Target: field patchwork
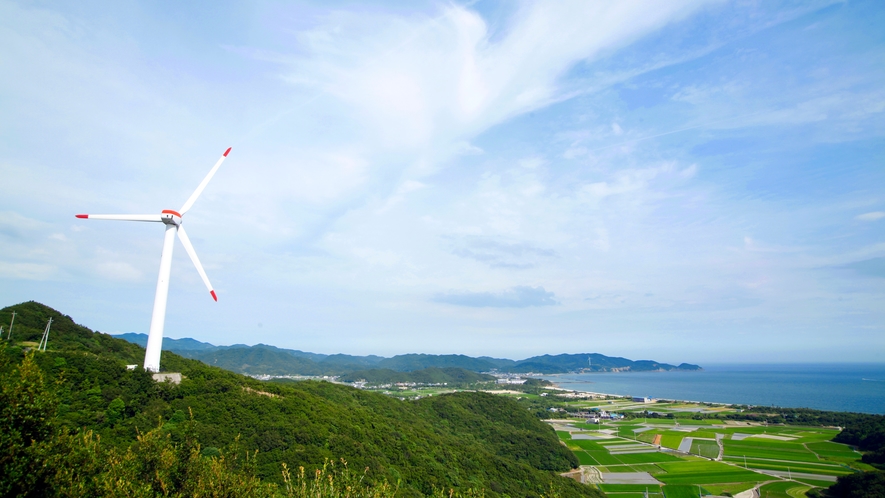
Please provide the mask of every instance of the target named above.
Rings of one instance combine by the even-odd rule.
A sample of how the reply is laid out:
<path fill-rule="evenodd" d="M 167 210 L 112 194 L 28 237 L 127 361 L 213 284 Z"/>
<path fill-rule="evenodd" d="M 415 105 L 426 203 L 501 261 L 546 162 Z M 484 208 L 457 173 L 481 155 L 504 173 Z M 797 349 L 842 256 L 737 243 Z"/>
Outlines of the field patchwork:
<path fill-rule="evenodd" d="M 573 423 L 573 432 L 558 431 L 560 438 L 575 453 L 581 464 L 595 467 L 604 480 L 598 487 L 612 497 L 624 498 L 644 496 L 666 498 L 686 496 L 736 494 L 758 487 L 763 496 L 782 497 L 798 497 L 815 487 L 828 487 L 839 476 L 857 472 L 849 464 L 856 465 L 861 455 L 848 446 L 830 441 L 839 431 L 826 428 L 714 423 L 710 421 L 684 420 L 678 422 L 649 419 L 642 425 L 635 420 L 609 423 L 603 425 L 585 424 L 598 430 L 589 430 L 578 422 Z"/>

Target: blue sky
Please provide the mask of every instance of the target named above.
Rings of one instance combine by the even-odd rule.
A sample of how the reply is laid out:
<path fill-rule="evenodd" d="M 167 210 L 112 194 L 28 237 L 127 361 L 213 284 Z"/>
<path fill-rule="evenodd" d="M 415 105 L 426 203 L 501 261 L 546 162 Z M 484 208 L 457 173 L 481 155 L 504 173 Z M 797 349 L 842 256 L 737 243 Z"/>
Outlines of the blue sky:
<path fill-rule="evenodd" d="M 184 221 L 220 299 L 213 303 L 180 245 L 175 250 L 165 334 L 222 344 L 263 343 L 315 352 L 390 355 L 415 352 L 525 357 L 543 353 L 587 352 L 672 362 L 881 361 L 885 348 L 885 10 L 881 2 L 675 0 L 668 2 L 350 2 L 208 2 L 183 5 L 149 2 L 0 2 L 0 300 L 3 306 L 34 298 L 106 333 L 147 332 L 163 234 L 160 226 L 74 219 L 75 213 L 151 213 L 180 207 L 226 147 L 234 150 Z"/>

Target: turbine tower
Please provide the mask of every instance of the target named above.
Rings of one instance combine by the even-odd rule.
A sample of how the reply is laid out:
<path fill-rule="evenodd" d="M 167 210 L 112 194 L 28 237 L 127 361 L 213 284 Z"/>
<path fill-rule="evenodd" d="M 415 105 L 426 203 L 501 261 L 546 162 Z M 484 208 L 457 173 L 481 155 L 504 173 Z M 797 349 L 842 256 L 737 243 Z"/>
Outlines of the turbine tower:
<path fill-rule="evenodd" d="M 131 215 L 109 215 L 77 214 L 76 218 L 152 222 L 161 222 L 165 224 L 165 233 L 159 272 L 143 369 L 153 372 L 159 372 L 165 318 L 175 234 L 177 234 L 181 242 L 214 300 L 219 300 L 202 266 L 182 224 L 182 218 L 201 194 L 232 149 L 228 148 L 186 202 L 181 209 L 177 211 L 166 209 L 159 214 Z"/>

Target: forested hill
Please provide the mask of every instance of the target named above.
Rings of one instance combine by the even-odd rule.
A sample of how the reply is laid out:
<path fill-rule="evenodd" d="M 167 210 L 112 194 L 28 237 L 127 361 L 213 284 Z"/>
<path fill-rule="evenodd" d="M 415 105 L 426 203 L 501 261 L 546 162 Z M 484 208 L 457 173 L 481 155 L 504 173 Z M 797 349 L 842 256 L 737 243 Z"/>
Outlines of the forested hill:
<path fill-rule="evenodd" d="M 12 496 L 38 489 L 40 495 L 89 496 L 189 496 L 198 488 L 201 496 L 291 496 L 294 488 L 279 485 L 285 480 L 284 464 L 296 474 L 302 465 L 309 477 L 329 459 L 345 459 L 353 470 L 369 469 L 360 486 L 382 486 L 385 482 L 398 489 L 396 496 L 425 496 L 453 488 L 456 493 L 480 490 L 486 496 L 538 497 L 556 489 L 559 496 L 600 496 L 596 490 L 557 475 L 579 463 L 573 454 L 559 442 L 554 432 L 521 402 L 474 391 L 407 401 L 331 383 L 310 381 L 287 384 L 263 382 L 164 351 L 161 369 L 183 373 L 181 385 L 156 382 L 142 369 L 127 370 L 126 364 L 140 364 L 144 353 L 141 347 L 76 324 L 71 318 L 38 303 L 27 302 L 0 310 L 0 323 L 8 323 L 12 308 L 18 313 L 11 341 L 0 341 L 0 457 L 5 469 L 0 474 L 0 496 Z M 33 348 L 50 316 L 53 322 L 48 349 L 37 353 Z"/>
<path fill-rule="evenodd" d="M 326 355 L 282 348 L 261 344 L 250 346 L 245 345 L 217 346 L 192 339 L 172 339 L 164 338 L 163 349 L 236 372 L 250 374 L 285 375 L 339 375 L 371 369 L 382 369 L 400 372 L 409 372 L 431 368 L 459 368 L 475 372 L 486 372 L 495 370 L 500 372 L 552 374 L 574 372 L 581 372 L 701 370 L 699 365 L 684 363 L 677 366 L 648 360 L 635 361 L 619 357 L 611 357 L 595 353 L 546 355 L 517 360 L 459 355 L 404 354 L 388 358 L 378 356 Z M 117 336 L 131 342 L 145 346 L 147 339 L 147 334 L 128 333 Z"/>
<path fill-rule="evenodd" d="M 441 368 L 431 367 L 425 369 L 408 372 L 400 372 L 388 369 L 371 369 L 348 373 L 341 376 L 340 380 L 346 382 L 363 381 L 370 385 L 376 385 L 398 383 L 413 383 L 429 385 L 433 384 L 450 386 L 475 384 L 481 382 L 488 382 L 497 380 L 494 376 L 473 372 L 460 368 Z"/>

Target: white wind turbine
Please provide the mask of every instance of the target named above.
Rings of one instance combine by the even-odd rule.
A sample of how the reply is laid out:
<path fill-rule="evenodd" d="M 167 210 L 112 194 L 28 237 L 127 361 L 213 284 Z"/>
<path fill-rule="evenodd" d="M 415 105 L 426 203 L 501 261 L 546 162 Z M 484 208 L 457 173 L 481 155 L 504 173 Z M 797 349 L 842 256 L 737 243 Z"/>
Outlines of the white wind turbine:
<path fill-rule="evenodd" d="M 181 242 L 214 300 L 217 301 L 217 296 L 182 225 L 182 217 L 193 205 L 232 149 L 228 148 L 179 211 L 169 210 L 162 210 L 160 214 L 130 215 L 109 215 L 77 214 L 76 218 L 152 222 L 161 222 L 165 224 L 165 234 L 160 263 L 160 267 L 143 369 L 159 373 L 163 334 L 175 233 L 177 233 Z"/>

